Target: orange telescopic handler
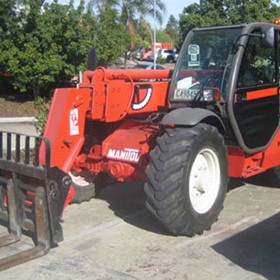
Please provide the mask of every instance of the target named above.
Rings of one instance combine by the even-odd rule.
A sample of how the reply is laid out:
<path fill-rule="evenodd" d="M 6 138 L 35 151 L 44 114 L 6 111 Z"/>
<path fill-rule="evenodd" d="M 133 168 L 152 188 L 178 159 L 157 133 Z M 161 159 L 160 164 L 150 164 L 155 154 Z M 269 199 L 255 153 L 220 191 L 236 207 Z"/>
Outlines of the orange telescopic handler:
<path fill-rule="evenodd" d="M 32 232 L 36 247 L 5 258 L 0 261 L 0 271 L 45 254 L 59 242 L 63 240 L 61 221 L 63 210 L 71 203 L 80 203 L 97 195 L 99 190 L 106 185 L 107 177 L 120 182 L 141 180 L 145 182 L 146 204 L 148 210 L 171 234 L 193 236 L 211 228 L 212 224 L 217 220 L 225 199 L 229 177 L 250 177 L 280 165 L 279 90 L 280 25 L 265 23 L 252 23 L 230 26 L 196 28 L 189 32 L 182 47 L 174 70 L 111 70 L 100 67 L 86 70 L 77 88 L 60 88 L 55 90 L 44 133 L 39 137 L 11 133 L 7 131 L 0 132 L 0 212 L 1 224 L 7 226 L 8 234 L 0 238 L 0 246 L 5 246 L 20 240 L 22 233 Z"/>

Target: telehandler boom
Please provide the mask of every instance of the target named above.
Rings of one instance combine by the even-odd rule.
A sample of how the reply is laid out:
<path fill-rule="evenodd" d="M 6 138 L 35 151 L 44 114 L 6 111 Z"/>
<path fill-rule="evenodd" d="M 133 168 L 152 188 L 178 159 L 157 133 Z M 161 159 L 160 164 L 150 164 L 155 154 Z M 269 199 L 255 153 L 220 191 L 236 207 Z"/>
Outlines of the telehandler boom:
<path fill-rule="evenodd" d="M 77 88 L 60 88 L 55 91 L 43 137 L 34 137 L 6 132 L 0 132 L 0 217 L 7 226 L 10 233 L 0 239 L 0 245 L 6 245 L 19 240 L 23 231 L 32 231 L 35 235 L 35 248 L 0 261 L 0 271 L 44 254 L 63 239 L 60 221 L 64 209 L 71 203 L 89 200 L 97 194 L 106 178 L 112 178 L 119 182 L 141 180 L 145 181 L 146 204 L 148 209 L 158 222 L 164 225 L 171 234 L 193 236 L 211 228 L 223 206 L 229 177 L 249 177 L 263 172 L 280 164 L 279 97 L 279 82 L 280 26 L 263 22 L 230 26 L 196 28 L 189 32 L 183 45 L 174 70 L 111 70 L 100 67 L 95 70 L 87 70 Z M 34 138 L 35 149 L 31 149 L 31 138 Z"/>

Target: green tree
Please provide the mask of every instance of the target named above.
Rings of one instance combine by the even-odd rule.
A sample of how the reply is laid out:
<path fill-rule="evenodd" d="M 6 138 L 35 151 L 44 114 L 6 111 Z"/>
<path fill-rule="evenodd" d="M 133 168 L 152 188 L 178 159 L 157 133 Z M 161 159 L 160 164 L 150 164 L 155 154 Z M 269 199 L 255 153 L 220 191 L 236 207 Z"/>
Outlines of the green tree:
<path fill-rule="evenodd" d="M 166 30 L 157 30 L 157 42 L 173 42 L 173 41 L 169 34 L 164 31 Z"/>
<path fill-rule="evenodd" d="M 62 85 L 85 66 L 85 58 L 89 48 L 93 46 L 94 42 L 94 21 L 90 14 L 85 11 L 83 0 L 76 10 L 73 6 L 73 1 L 70 1 L 69 5 L 60 5 L 56 3 L 41 5 L 44 1 L 26 0 L 21 2 L 18 6 L 11 6 L 12 10 L 15 14 L 13 24 L 9 23 L 7 29 L 1 34 L 0 51 L 0 69 L 5 72 L 11 73 L 13 86 L 22 92 L 33 92 L 34 96 L 43 95 L 54 88 Z"/>
<path fill-rule="evenodd" d="M 151 27 L 149 23 L 142 17 L 138 20 L 137 20 L 135 36 L 135 47 L 138 48 L 143 47 L 147 48 L 150 46 L 153 39 L 153 32 Z"/>
<path fill-rule="evenodd" d="M 123 54 L 129 41 L 129 35 L 123 33 L 124 26 L 119 22 L 119 17 L 116 10 L 112 9 L 111 5 L 107 2 L 103 3 L 105 4 L 99 6 L 98 9 L 97 23 L 96 45 L 98 65 L 106 65 Z"/>
<path fill-rule="evenodd" d="M 170 16 L 164 31 L 170 36 L 171 40 L 175 46 L 177 44 L 179 36 L 179 23 L 173 15 Z"/>
<path fill-rule="evenodd" d="M 274 3 L 270 0 L 262 0 L 258 1 L 254 0 L 247 1 L 243 0 L 236 0 L 234 4 L 232 1 L 228 1 L 227 8 L 228 6 L 228 14 L 231 19 L 231 23 L 236 24 L 244 22 L 252 22 L 256 21 L 265 22 L 273 22 L 274 18 L 279 16 L 280 11 L 280 7 Z"/>
<path fill-rule="evenodd" d="M 107 2 L 110 6 L 115 8 L 120 14 L 121 21 L 125 27 L 126 32 L 129 34 L 131 39 L 130 44 L 130 49 L 135 49 L 135 40 L 137 25 L 138 20 L 147 16 L 153 16 L 154 12 L 154 0 L 142 0 L 144 1 L 134 0 L 92 0 L 98 5 L 103 5 Z M 156 17 L 160 24 L 162 21 L 162 12 L 165 11 L 165 7 L 164 2 L 160 0 L 156 0 Z"/>
<path fill-rule="evenodd" d="M 16 19 L 16 1 L 14 0 L 0 0 L 0 31 L 1 37 L 4 36 L 4 35 L 10 28 L 12 24 L 16 24 L 15 17 Z"/>
<path fill-rule="evenodd" d="M 0 0 L 0 73 L 11 73 L 11 84 L 19 91 L 33 93 L 34 97 L 46 95 L 56 87 L 65 86 L 65 83 L 69 82 L 72 76 L 77 75 L 80 70 L 85 70 L 86 66 L 86 60 L 89 49 L 96 47 L 99 65 L 105 65 L 121 55 L 127 47 L 129 41 L 128 35 L 123 32 L 124 28 L 119 15 L 116 10 L 107 5 L 102 5 L 98 11 L 98 16 L 94 16 L 90 5 L 86 5 L 86 0 L 81 0 L 77 8 L 74 7 L 74 1 L 70 0 L 68 5 L 60 5 L 57 0 L 50 4 L 43 1 L 45 0 Z"/>
<path fill-rule="evenodd" d="M 181 44 L 187 33 L 193 28 L 199 26 L 206 26 L 238 24 L 246 22 L 262 21 L 263 22 L 273 22 L 274 17 L 279 17 L 280 13 L 280 7 L 275 4 L 270 0 L 221 0 L 217 1 L 203 0 L 198 4 L 196 3 L 184 8 L 183 12 L 180 16 L 179 23 Z"/>

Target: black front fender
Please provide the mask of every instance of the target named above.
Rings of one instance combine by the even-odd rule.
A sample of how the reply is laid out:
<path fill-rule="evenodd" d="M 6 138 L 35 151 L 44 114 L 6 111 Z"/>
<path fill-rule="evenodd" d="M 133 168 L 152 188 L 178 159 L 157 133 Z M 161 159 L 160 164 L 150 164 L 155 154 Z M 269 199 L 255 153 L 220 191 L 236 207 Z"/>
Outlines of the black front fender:
<path fill-rule="evenodd" d="M 161 122 L 162 125 L 171 125 L 190 126 L 194 126 L 201 122 L 210 124 L 216 126 L 223 135 L 225 132 L 225 127 L 222 121 L 219 116 L 218 116 L 214 113 L 208 110 L 200 108 L 180 108 L 174 110 L 170 112 L 166 115 L 163 118 Z"/>

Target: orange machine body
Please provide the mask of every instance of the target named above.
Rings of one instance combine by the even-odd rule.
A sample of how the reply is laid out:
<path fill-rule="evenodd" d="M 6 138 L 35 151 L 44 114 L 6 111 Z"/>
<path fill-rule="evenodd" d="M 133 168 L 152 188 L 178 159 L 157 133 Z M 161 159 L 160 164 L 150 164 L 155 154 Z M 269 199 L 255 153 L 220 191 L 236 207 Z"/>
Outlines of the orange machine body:
<path fill-rule="evenodd" d="M 66 89 L 57 89 L 54 95 L 44 135 L 50 140 L 52 149 L 51 156 L 51 165 L 57 166 L 67 173 L 72 169 L 79 171 L 86 169 L 96 175 L 104 171 L 119 181 L 139 179 L 145 179 L 145 168 L 149 161 L 149 154 L 156 142 L 156 138 L 160 133 L 160 125 L 153 124 L 149 118 L 153 114 L 157 114 L 161 108 L 167 107 L 168 101 L 168 91 L 173 71 L 165 70 L 110 70 L 103 68 L 98 68 L 94 71 L 86 71 L 78 88 Z M 251 155 L 245 154 L 239 147 L 233 146 L 228 147 L 229 176 L 236 177 L 249 177 L 264 171 L 278 164 L 280 140 L 280 132 L 277 132 L 270 146 L 264 151 Z M 67 202 L 70 203 L 74 191 L 72 187 Z"/>

